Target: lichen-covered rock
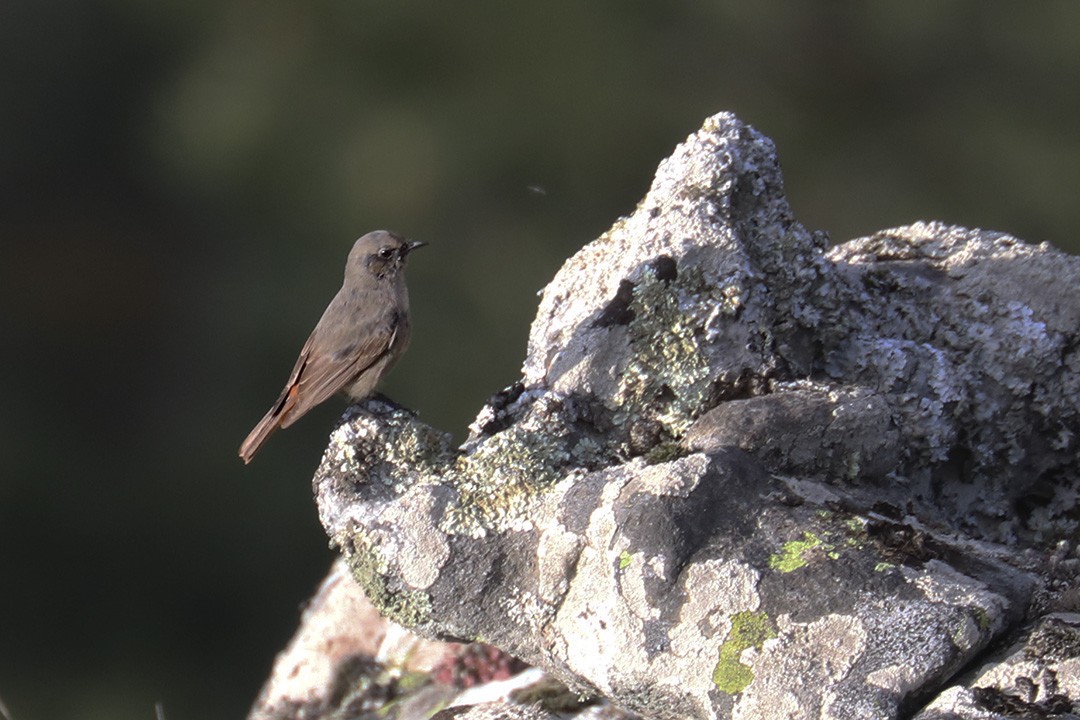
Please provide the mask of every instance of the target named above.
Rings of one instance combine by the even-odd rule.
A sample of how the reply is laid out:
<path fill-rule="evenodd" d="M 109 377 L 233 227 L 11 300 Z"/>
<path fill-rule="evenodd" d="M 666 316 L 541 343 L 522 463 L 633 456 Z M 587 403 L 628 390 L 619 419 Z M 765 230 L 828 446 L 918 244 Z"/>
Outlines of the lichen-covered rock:
<path fill-rule="evenodd" d="M 347 573 L 343 563 L 337 562 L 304 611 L 300 628 L 287 649 L 277 658 L 270 680 L 266 683 L 249 716 L 249 720 L 284 720 L 294 718 L 322 718 L 334 711 L 345 688 L 354 681 L 365 665 L 370 667 L 385 636 L 386 623 L 380 619 L 377 611 L 360 592 Z"/>
<path fill-rule="evenodd" d="M 567 689 L 493 646 L 442 642 L 425 639 L 383 618 L 352 579 L 343 561 L 337 562 L 303 612 L 300 627 L 287 649 L 278 656 L 270 677 L 250 713 L 249 720 L 345 720 L 364 717 L 395 718 L 399 720 L 426 720 L 441 710 L 452 707 L 451 715 L 466 706 L 499 702 L 505 711 L 527 717 L 554 717 L 549 713 L 570 708 L 595 712 L 605 706 L 599 701 L 566 703 Z M 614 720 L 618 714 L 611 710 L 606 716 Z"/>
<path fill-rule="evenodd" d="M 896 717 L 933 692 L 1005 632 L 1076 579 L 1076 568 L 1061 562 L 1051 579 L 1046 560 L 1077 528 L 1077 432 L 1080 263 L 1045 246 L 1031 247 L 1000 234 L 921 223 L 827 249 L 825 235 L 806 230 L 791 216 L 772 142 L 730 115 L 717 115 L 661 164 L 652 187 L 635 212 L 567 261 L 543 293 L 520 382 L 491 398 L 461 449 L 406 411 L 375 399 L 349 409 L 314 478 L 321 519 L 368 596 L 387 616 L 431 636 L 483 640 L 541 667 L 582 695 L 598 695 L 648 717 Z"/>
<path fill-rule="evenodd" d="M 1023 640 L 974 672 L 961 684 L 947 688 L 916 716 L 916 720 L 1006 720 L 1010 718 L 1074 718 L 1080 715 L 1080 615 L 1071 613 L 1045 615 L 1026 635 Z"/>
<path fill-rule="evenodd" d="M 1080 262 L 1045 245 L 1030 246 L 1004 234 L 958 228 L 932 223 L 887 231 L 836 247 L 828 255 L 847 280 L 862 321 L 858 332 L 829 349 L 825 369 L 835 378 L 883 393 L 901 430 L 906 457 L 899 474 L 905 483 L 904 494 L 919 516 L 988 539 L 1009 542 L 1017 540 L 1048 546 L 1054 539 L 1072 536 L 1078 528 L 1075 501 L 1078 484 L 1077 457 L 1080 427 L 1077 399 L 1080 394 L 1080 306 L 1074 290 L 1080 282 Z"/>

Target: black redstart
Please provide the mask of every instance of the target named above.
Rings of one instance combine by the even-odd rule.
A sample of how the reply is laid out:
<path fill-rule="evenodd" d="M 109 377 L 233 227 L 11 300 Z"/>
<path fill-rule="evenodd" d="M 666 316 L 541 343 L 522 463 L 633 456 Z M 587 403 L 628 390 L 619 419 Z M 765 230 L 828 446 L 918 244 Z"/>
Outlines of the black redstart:
<path fill-rule="evenodd" d="M 343 285 L 326 309 L 301 351 L 295 366 L 279 398 L 241 445 L 238 455 L 248 464 L 274 430 L 289 426 L 316 405 L 340 391 L 353 400 L 360 400 L 372 394 L 377 384 L 406 349 L 410 338 L 409 302 L 404 276 L 407 254 L 427 243 L 413 242 L 388 231 L 373 231 L 359 238 L 349 253 Z"/>

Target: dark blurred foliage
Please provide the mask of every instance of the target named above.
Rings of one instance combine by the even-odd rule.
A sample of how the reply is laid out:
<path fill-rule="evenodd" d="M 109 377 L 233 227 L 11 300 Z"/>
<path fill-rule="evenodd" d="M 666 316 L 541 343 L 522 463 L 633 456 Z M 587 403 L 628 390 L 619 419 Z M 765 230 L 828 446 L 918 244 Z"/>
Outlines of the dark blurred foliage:
<path fill-rule="evenodd" d="M 1036 3 L 934 0 L 897 3 L 560 1 L 530 4 L 248 0 L 8 0 L 0 5 L 0 354 L 5 388 L 0 437 L 0 695 L 18 718 L 150 719 L 159 700 L 171 720 L 237 718 L 245 712 L 331 557 L 311 500 L 309 479 L 343 403 L 331 402 L 273 440 L 249 468 L 236 459 L 236 446 L 276 396 L 305 337 L 338 285 L 352 239 L 381 226 L 431 242 L 410 264 L 415 342 L 383 390 L 459 437 L 485 397 L 516 379 L 538 291 L 571 253 L 635 206 L 660 159 L 715 111 L 732 110 L 777 141 L 797 217 L 840 240 L 923 218 L 991 228 L 1075 250 L 1080 180 L 1080 5 L 1067 1 Z"/>

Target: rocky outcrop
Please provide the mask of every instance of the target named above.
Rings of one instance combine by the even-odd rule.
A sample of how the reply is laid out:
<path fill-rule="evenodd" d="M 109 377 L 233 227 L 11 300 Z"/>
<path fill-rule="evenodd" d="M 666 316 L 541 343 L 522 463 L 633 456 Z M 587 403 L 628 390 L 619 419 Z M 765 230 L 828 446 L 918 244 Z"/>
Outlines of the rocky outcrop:
<path fill-rule="evenodd" d="M 983 720 L 987 718 L 1075 718 L 1080 690 L 1080 615 L 1073 613 L 1054 613 L 1041 618 L 1024 632 L 1020 641 L 1006 650 L 995 654 L 984 664 L 944 690 L 917 716 L 914 720 Z"/>
<path fill-rule="evenodd" d="M 548 672 L 573 690 L 649 717 L 895 717 L 932 712 L 934 695 L 1076 583 L 1078 407 L 1080 403 L 1080 262 L 1045 245 L 1032 246 L 1000 233 L 921 223 L 830 247 L 824 234 L 806 230 L 791 214 L 772 142 L 729 114 L 713 117 L 660 165 L 653 186 L 634 212 L 568 260 L 543 293 L 520 382 L 498 394 L 481 411 L 461 449 L 407 411 L 374 399 L 350 409 L 334 434 L 314 482 L 322 521 L 366 594 L 385 615 L 430 637 L 482 640 Z"/>

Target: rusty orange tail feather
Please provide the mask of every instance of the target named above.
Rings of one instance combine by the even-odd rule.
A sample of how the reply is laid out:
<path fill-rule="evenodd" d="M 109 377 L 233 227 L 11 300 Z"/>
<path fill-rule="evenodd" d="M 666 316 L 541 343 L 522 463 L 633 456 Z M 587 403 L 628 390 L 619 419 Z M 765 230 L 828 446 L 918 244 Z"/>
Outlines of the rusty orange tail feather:
<path fill-rule="evenodd" d="M 245 464 L 249 463 L 269 437 L 280 426 L 280 416 L 273 409 L 253 429 L 241 445 L 239 455 Z"/>
<path fill-rule="evenodd" d="M 299 384 L 294 382 L 284 390 L 281 397 L 252 430 L 242 444 L 239 451 L 239 455 L 247 465 L 261 447 L 275 430 L 288 424 L 297 418 L 290 416 L 290 411 L 294 408 L 299 391 Z"/>

